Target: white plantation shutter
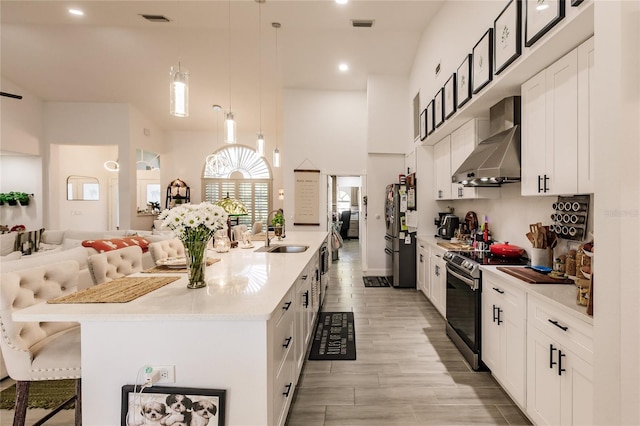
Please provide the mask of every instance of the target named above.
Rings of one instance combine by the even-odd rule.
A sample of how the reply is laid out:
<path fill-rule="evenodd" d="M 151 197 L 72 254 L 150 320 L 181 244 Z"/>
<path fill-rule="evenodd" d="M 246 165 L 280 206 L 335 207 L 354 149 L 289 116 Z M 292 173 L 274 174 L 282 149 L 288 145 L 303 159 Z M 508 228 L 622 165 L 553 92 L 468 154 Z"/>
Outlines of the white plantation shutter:
<path fill-rule="evenodd" d="M 203 180 L 203 201 L 214 202 L 227 196 L 238 199 L 247 207 L 248 215 L 238 217 L 238 223 L 250 226 L 257 221 L 262 221 L 265 225 L 271 204 L 271 190 L 272 183 L 270 170 L 263 157 L 257 155 L 255 151 L 243 146 L 224 147 L 207 158 Z M 227 167 L 223 170 L 215 170 L 213 156 L 221 155 Z M 230 177 L 235 171 L 242 174 L 243 178 L 238 179 Z"/>

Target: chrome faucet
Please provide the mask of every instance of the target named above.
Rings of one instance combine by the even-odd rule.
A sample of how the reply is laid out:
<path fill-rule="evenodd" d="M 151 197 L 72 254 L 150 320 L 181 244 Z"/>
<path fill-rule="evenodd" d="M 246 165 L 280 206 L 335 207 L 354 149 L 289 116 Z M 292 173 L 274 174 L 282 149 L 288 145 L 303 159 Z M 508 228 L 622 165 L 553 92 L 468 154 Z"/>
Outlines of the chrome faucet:
<path fill-rule="evenodd" d="M 270 212 L 269 211 L 267 218 L 266 235 L 265 239 L 266 243 L 266 247 L 270 247 L 269 228 L 269 224 L 271 223 L 270 218 L 273 213 L 278 213 L 279 209 L 277 209 Z"/>

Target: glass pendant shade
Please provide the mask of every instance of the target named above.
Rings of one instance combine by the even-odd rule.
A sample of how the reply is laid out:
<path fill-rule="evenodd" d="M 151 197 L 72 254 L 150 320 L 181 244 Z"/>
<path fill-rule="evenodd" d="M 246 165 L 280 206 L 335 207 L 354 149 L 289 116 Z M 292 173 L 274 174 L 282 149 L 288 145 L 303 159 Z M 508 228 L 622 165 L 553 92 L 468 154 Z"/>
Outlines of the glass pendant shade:
<path fill-rule="evenodd" d="M 225 143 L 236 143 L 236 124 L 234 119 L 234 115 L 232 112 L 228 112 L 226 116 L 225 127 Z"/>
<path fill-rule="evenodd" d="M 181 68 L 179 64 L 178 67 L 171 67 L 170 76 L 170 114 L 179 117 L 189 117 L 189 75 L 186 69 Z"/>
<path fill-rule="evenodd" d="M 256 142 L 256 151 L 258 155 L 263 156 L 264 156 L 265 142 L 264 137 L 262 133 L 258 133 L 257 139 Z"/>
<path fill-rule="evenodd" d="M 276 167 L 280 167 L 280 152 L 277 146 L 273 153 L 273 166 Z"/>

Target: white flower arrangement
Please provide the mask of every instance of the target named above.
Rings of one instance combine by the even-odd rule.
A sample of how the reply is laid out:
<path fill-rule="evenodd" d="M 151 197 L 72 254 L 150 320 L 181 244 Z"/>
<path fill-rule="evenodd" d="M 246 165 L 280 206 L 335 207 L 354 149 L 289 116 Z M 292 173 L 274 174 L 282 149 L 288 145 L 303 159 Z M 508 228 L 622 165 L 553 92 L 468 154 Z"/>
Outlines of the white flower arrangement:
<path fill-rule="evenodd" d="M 172 229 L 183 242 L 187 242 L 201 240 L 208 241 L 213 235 L 218 230 L 227 228 L 228 215 L 222 208 L 211 203 L 205 202 L 198 204 L 182 204 L 167 210 L 162 211 L 157 219 L 163 220 L 163 225 Z"/>

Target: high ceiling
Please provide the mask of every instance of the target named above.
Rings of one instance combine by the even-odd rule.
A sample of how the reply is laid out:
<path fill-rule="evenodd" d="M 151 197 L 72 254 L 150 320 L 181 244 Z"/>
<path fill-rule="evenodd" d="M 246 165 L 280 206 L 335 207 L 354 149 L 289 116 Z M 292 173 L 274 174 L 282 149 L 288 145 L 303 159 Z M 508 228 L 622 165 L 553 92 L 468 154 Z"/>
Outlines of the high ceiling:
<path fill-rule="evenodd" d="M 256 133 L 262 117 L 263 131 L 268 138 L 275 117 L 276 95 L 281 87 L 329 90 L 365 90 L 368 74 L 408 75 L 423 30 L 445 0 L 381 1 L 351 0 L 347 5 L 340 5 L 331 0 L 269 0 L 260 4 L 253 0 L 175 1 L 59 1 L 1 0 L 1 76 L 45 100 L 52 101 L 131 103 L 164 130 L 216 130 L 223 116 L 213 110 L 212 105 L 217 104 L 235 113 L 240 133 Z M 179 61 L 190 73 L 190 115 L 187 119 L 169 116 L 169 69 Z M 353 28 L 352 19 L 374 20 L 373 28 Z M 169 23 L 148 22 L 140 14 L 164 15 Z M 67 10 L 70 6 L 82 9 L 86 15 L 79 17 L 70 15 Z M 340 62 L 349 63 L 350 71 L 341 74 L 336 67 Z M 276 32 L 271 22 L 279 22 L 283 26 Z"/>

